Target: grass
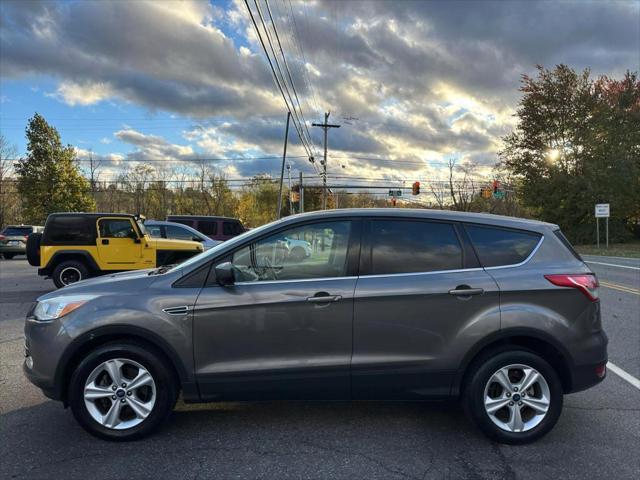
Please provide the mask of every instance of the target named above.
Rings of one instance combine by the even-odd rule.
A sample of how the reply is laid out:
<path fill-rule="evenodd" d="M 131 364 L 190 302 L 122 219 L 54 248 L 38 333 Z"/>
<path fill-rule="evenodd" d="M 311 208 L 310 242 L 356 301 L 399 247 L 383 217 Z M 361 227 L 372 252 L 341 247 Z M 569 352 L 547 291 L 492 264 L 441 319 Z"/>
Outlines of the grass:
<path fill-rule="evenodd" d="M 620 243 L 610 244 L 608 249 L 601 241 L 599 250 L 595 245 L 583 245 L 575 246 L 575 248 L 580 254 L 614 256 L 634 258 L 640 258 L 640 240 L 634 240 L 627 243 Z"/>

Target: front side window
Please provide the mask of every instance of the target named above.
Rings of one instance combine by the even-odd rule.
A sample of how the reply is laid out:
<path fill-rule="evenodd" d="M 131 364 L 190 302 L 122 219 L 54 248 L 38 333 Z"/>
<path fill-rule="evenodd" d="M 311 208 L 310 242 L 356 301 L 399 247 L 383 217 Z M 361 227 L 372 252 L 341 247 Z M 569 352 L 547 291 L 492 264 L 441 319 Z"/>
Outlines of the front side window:
<path fill-rule="evenodd" d="M 134 229 L 133 224 L 127 219 L 100 219 L 98 223 L 99 233 L 101 238 L 137 238 L 137 234 Z"/>
<path fill-rule="evenodd" d="M 371 247 L 371 274 L 389 274 L 426 272 L 461 269 L 463 259 L 461 246 L 454 228 L 452 224 L 423 221 L 391 220 L 376 220 L 371 223 L 370 243 Z"/>
<path fill-rule="evenodd" d="M 308 279 L 346 276 L 347 270 L 347 254 L 351 229 L 351 221 L 337 221 L 312 224 L 292 228 L 253 243 L 235 252 L 232 258 L 232 262 L 236 270 L 236 281 L 240 282 L 255 281 Z"/>
<path fill-rule="evenodd" d="M 473 225 L 466 225 L 466 229 L 473 244 L 478 254 L 480 261 L 484 267 L 511 265 L 517 264 L 523 262 L 531 253 L 542 237 L 538 234 L 520 231 Z"/>
<path fill-rule="evenodd" d="M 187 229 L 171 225 L 165 226 L 165 229 L 167 238 L 173 239 L 186 240 L 192 240 L 196 236 L 189 231 Z"/>

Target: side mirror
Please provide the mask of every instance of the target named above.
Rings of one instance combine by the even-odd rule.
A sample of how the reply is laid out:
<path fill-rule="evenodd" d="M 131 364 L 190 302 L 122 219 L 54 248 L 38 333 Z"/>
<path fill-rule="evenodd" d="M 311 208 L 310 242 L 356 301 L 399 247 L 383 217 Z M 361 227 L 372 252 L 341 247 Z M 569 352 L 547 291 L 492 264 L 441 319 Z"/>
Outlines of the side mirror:
<path fill-rule="evenodd" d="M 139 244 L 141 243 L 141 239 L 138 237 L 136 237 L 133 239 L 135 244 Z"/>
<path fill-rule="evenodd" d="M 215 268 L 216 281 L 223 286 L 232 286 L 235 282 L 235 271 L 233 266 L 231 262 L 223 262 L 223 263 L 216 265 Z"/>

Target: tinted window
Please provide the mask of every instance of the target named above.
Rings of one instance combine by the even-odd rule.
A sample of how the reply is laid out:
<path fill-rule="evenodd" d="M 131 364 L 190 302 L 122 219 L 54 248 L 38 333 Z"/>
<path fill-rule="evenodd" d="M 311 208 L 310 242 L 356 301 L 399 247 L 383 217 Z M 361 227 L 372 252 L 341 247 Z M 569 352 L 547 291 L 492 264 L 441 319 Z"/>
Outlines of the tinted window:
<path fill-rule="evenodd" d="M 7 227 L 4 231 L 0 232 L 4 235 L 7 236 L 27 236 L 32 233 L 33 230 L 32 227 Z"/>
<path fill-rule="evenodd" d="M 74 244 L 78 245 L 87 244 L 95 244 L 95 236 L 96 232 L 95 225 L 95 218 L 78 216 L 60 216 L 52 219 L 51 223 L 47 222 L 46 234 L 47 242 L 42 244 Z"/>
<path fill-rule="evenodd" d="M 235 252 L 231 260 L 236 270 L 236 278 L 238 282 L 247 281 L 282 280 L 338 277 L 346 275 L 347 267 L 347 254 L 351 225 L 350 221 L 337 221 L 312 224 L 290 229 L 263 239 Z"/>
<path fill-rule="evenodd" d="M 206 235 L 215 235 L 217 232 L 217 221 L 204 220 L 200 220 L 198 223 L 198 230 Z"/>
<path fill-rule="evenodd" d="M 225 221 L 224 223 L 223 221 L 223 234 L 225 235 L 234 236 L 238 235 L 243 232 L 243 230 L 241 226 L 238 222 L 229 222 Z"/>
<path fill-rule="evenodd" d="M 173 222 L 183 224 L 192 227 L 194 227 L 195 223 L 195 221 L 190 219 L 184 219 L 168 217 L 168 219 L 166 220 Z"/>
<path fill-rule="evenodd" d="M 166 237 L 170 239 L 191 240 L 196 236 L 189 231 L 187 229 L 171 225 L 166 227 L 165 225 Z"/>
<path fill-rule="evenodd" d="M 526 232 L 488 227 L 467 225 L 466 229 L 477 252 L 482 265 L 486 267 L 517 264 L 525 260 L 531 253 L 539 241 L 540 235 Z"/>
<path fill-rule="evenodd" d="M 137 235 L 131 222 L 127 219 L 99 219 L 98 225 L 100 237 L 105 238 L 137 238 Z"/>
<path fill-rule="evenodd" d="M 377 220 L 372 222 L 371 235 L 371 274 L 385 274 L 423 272 L 458 269 L 462 268 L 462 250 L 453 225 L 445 223 L 393 220 Z"/>

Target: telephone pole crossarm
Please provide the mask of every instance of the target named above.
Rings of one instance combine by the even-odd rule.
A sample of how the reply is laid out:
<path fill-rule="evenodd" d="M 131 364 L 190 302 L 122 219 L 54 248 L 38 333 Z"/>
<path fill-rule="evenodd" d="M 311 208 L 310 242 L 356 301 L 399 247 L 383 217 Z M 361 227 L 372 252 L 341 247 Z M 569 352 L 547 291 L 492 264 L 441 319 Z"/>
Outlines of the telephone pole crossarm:
<path fill-rule="evenodd" d="M 324 123 L 312 123 L 312 126 L 319 127 L 324 130 L 324 150 L 323 171 L 322 175 L 323 185 L 323 209 L 326 209 L 327 205 L 326 173 L 327 167 L 327 134 L 329 128 L 340 128 L 340 125 L 334 124 L 329 124 L 328 120 L 330 112 L 325 113 Z"/>

